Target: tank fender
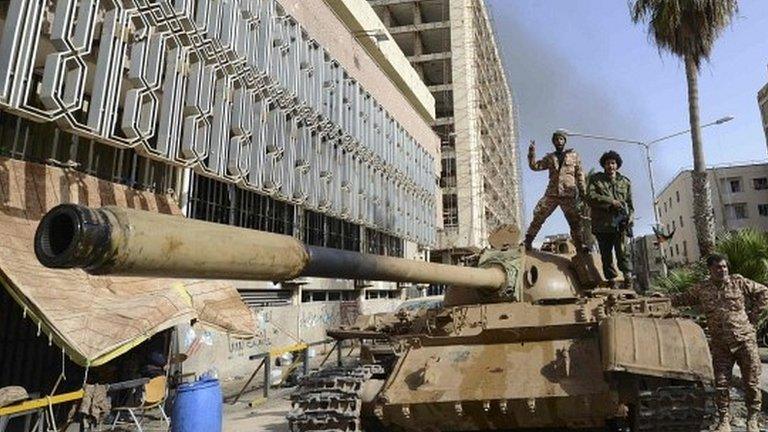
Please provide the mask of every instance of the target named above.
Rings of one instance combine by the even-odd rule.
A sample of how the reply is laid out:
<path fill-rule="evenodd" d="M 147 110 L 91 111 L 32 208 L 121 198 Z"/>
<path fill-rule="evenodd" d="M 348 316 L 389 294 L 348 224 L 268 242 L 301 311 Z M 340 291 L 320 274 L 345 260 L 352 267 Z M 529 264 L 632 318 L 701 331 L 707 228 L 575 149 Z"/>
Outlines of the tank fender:
<path fill-rule="evenodd" d="M 607 318 L 600 323 L 601 356 L 604 370 L 611 372 L 624 372 L 657 377 L 709 382 L 713 381 L 712 361 L 706 337 L 701 327 L 689 319 L 677 318 L 657 318 L 619 314 Z"/>

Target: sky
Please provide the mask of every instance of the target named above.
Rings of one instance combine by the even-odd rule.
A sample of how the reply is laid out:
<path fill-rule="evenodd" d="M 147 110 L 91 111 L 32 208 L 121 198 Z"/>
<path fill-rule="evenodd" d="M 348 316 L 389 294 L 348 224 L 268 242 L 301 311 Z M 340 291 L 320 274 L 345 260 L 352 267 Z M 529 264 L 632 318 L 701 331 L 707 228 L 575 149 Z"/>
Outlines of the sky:
<path fill-rule="evenodd" d="M 550 138 L 553 130 L 560 129 L 645 142 L 689 128 L 685 71 L 681 61 L 667 53 L 660 53 L 647 36 L 646 26 L 631 23 L 628 1 L 582 0 L 487 0 L 519 114 L 519 150 L 523 178 L 524 212 L 526 223 L 530 222 L 533 208 L 546 187 L 547 173 L 530 171 L 525 158 L 530 140 L 537 140 L 537 158 L 552 149 Z M 704 152 L 708 165 L 764 160 L 768 159 L 766 139 L 762 129 L 756 93 L 768 80 L 768 3 L 764 0 L 741 0 L 739 13 L 717 41 L 709 62 L 702 65 L 699 78 L 700 115 L 703 124 L 730 115 L 733 121 L 703 129 Z M 621 171 L 632 180 L 636 214 L 635 235 L 650 234 L 653 219 L 650 183 L 643 149 L 638 146 L 570 137 L 567 145 L 581 154 L 585 169 L 599 169 L 598 156 L 610 149 L 617 150 L 625 161 Z M 689 134 L 652 145 L 653 168 L 657 193 L 681 170 L 693 166 Z M 556 210 L 543 227 L 535 243 L 540 243 L 545 235 L 569 232 L 561 210 Z"/>

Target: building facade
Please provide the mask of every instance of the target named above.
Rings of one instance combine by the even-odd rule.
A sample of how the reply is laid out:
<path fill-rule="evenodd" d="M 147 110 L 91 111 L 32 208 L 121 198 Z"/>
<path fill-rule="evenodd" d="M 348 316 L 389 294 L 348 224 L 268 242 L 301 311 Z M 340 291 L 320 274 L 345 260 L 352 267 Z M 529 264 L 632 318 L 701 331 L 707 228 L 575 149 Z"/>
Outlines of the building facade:
<path fill-rule="evenodd" d="M 768 83 L 758 91 L 757 97 L 758 105 L 760 110 L 763 128 L 765 133 L 766 139 L 766 145 L 768 148 Z"/>
<path fill-rule="evenodd" d="M 312 245 L 422 260 L 437 243 L 439 188 L 440 139 L 432 128 L 435 120 L 435 98 L 365 0 L 265 0 L 113 1 L 86 0 L 51 2 L 8 1 L 0 3 L 0 157 L 47 165 L 171 197 L 185 217 L 290 235 Z M 223 334 L 200 364 L 240 361 L 242 368 L 249 368 L 248 356 L 266 347 L 325 338 L 324 329 L 345 320 L 344 303 L 353 302 L 357 312 L 387 310 L 401 295 L 401 286 L 367 281 L 305 279 L 282 283 L 238 281 L 235 285 L 245 303 L 252 307 L 260 332 L 254 342 L 234 347 Z M 386 40 L 367 32 L 379 28 Z M 0 183 L 9 179 L 0 169 Z"/>
<path fill-rule="evenodd" d="M 441 176 L 443 229 L 439 231 L 437 249 L 431 252 L 433 261 L 454 262 L 462 255 L 486 246 L 488 232 L 501 224 L 522 225 L 520 190 L 520 177 L 517 154 L 517 127 L 514 103 L 486 4 L 483 0 L 368 0 L 434 96 L 436 105 L 434 128 L 441 140 L 442 154 Z"/>
<path fill-rule="evenodd" d="M 747 227 L 768 231 L 768 163 L 755 163 L 751 164 L 714 167 L 707 169 L 713 204 L 716 232 L 735 230 Z M 690 169 L 679 173 L 662 191 L 656 198 L 656 209 L 660 223 L 667 233 L 675 232 L 673 236 L 662 248 L 668 263 L 684 263 L 698 260 L 700 255 L 693 222 L 693 200 Z"/>

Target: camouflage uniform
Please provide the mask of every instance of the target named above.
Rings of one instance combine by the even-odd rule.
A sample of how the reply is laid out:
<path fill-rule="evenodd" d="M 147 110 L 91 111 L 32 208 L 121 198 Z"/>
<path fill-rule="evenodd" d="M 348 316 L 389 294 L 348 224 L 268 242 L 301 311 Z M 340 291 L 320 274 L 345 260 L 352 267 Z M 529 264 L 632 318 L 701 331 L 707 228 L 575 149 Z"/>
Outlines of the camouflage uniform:
<path fill-rule="evenodd" d="M 616 271 L 613 265 L 613 252 L 615 251 L 618 268 L 626 277 L 631 274 L 632 265 L 628 249 L 628 236 L 634 211 L 631 193 L 631 181 L 617 172 L 614 179 L 604 172 L 599 172 L 590 176 L 587 192 L 587 200 L 590 204 L 592 231 L 598 241 L 603 268 L 604 277 L 608 280 L 614 280 L 617 276 Z M 622 204 L 623 209 L 616 208 L 612 204 L 615 200 Z M 623 211 L 627 221 L 621 221 Z"/>
<path fill-rule="evenodd" d="M 735 274 L 727 277 L 721 284 L 708 280 L 691 288 L 685 293 L 672 296 L 672 303 L 677 306 L 692 306 L 697 305 L 706 316 L 715 376 L 716 394 L 716 403 L 721 417 L 728 414 L 729 400 L 729 390 L 734 362 L 738 364 L 742 374 L 747 406 L 750 413 L 760 412 L 761 400 L 761 392 L 758 386 L 761 370 L 761 362 L 757 351 L 756 331 L 754 325 L 760 313 L 768 307 L 768 287 Z"/>
<path fill-rule="evenodd" d="M 544 195 L 539 201 L 534 209 L 533 216 L 526 235 L 526 239 L 533 240 L 549 215 L 559 206 L 562 210 L 570 227 L 571 237 L 576 247 L 580 249 L 583 243 L 581 236 L 581 214 L 577 207 L 579 196 L 583 196 L 585 191 L 585 181 L 579 156 L 573 149 L 566 149 L 564 153 L 562 167 L 555 151 L 547 154 L 540 160 L 536 162 L 535 151 L 529 151 L 528 160 L 530 168 L 534 171 L 549 170 L 549 183 Z"/>

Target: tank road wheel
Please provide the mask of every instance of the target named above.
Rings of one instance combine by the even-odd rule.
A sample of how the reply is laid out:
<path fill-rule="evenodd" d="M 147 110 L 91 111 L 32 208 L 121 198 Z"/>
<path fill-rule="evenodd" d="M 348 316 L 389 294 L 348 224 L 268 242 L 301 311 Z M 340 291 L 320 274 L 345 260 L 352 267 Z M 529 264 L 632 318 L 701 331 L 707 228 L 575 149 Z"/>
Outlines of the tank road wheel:
<path fill-rule="evenodd" d="M 361 393 L 365 382 L 375 375 L 383 374 L 385 369 L 381 366 L 376 364 L 336 367 L 320 370 L 302 379 L 298 388 L 292 395 L 292 410 L 288 413 L 287 418 L 292 432 L 357 432 L 362 431 L 361 420 Z"/>
<path fill-rule="evenodd" d="M 713 394 L 712 389 L 704 386 L 699 383 L 677 382 L 669 385 L 657 386 L 641 389 L 637 393 L 635 402 L 630 408 L 630 432 L 699 432 L 708 428 L 714 411 L 712 399 Z"/>

